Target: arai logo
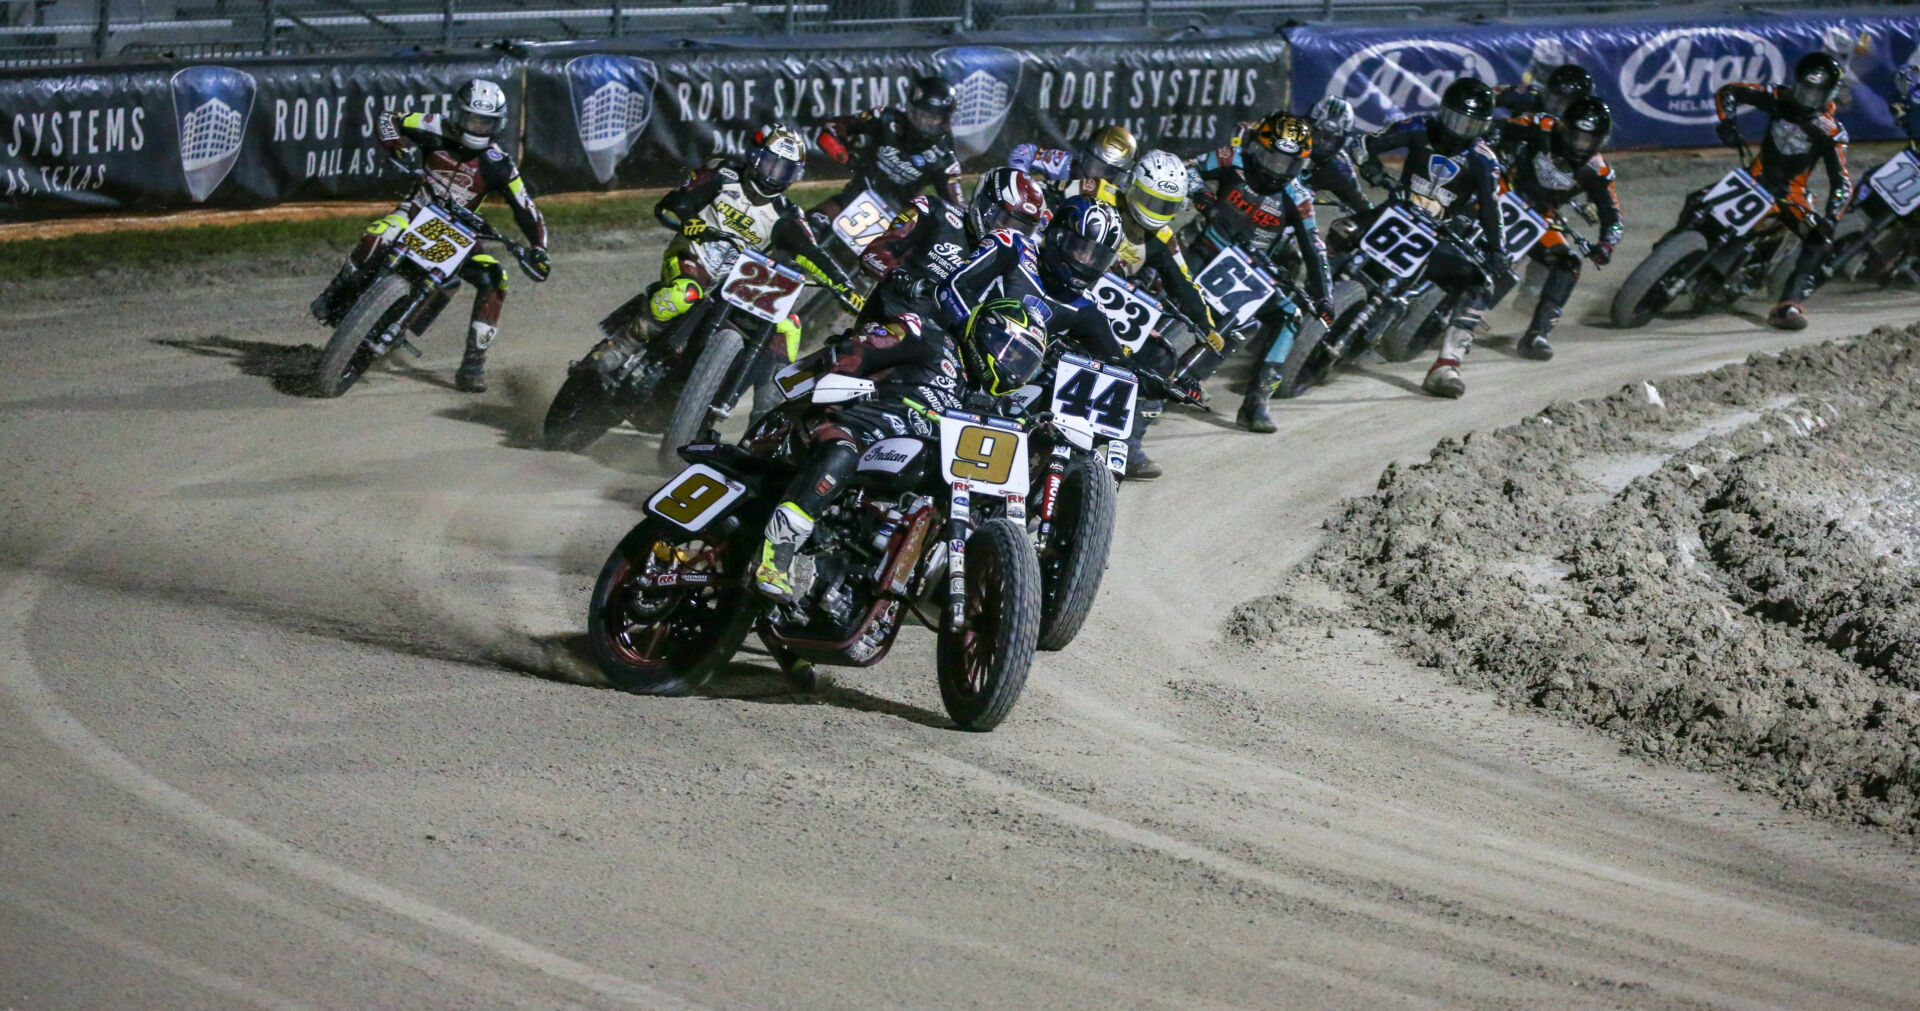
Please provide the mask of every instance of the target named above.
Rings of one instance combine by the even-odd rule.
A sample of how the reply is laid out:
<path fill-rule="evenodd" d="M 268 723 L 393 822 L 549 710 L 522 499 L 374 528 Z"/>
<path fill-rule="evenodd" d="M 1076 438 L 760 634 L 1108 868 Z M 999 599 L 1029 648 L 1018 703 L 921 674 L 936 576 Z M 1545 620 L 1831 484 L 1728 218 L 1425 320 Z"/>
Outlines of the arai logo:
<path fill-rule="evenodd" d="M 1485 57 L 1460 44 L 1431 40 L 1400 40 L 1370 45 L 1350 55 L 1332 72 L 1325 95 L 1345 97 L 1353 107 L 1357 128 L 1374 133 L 1408 116 L 1437 109 L 1441 93 L 1455 79 L 1469 75 L 1492 84 L 1496 71 Z"/>
<path fill-rule="evenodd" d="M 1724 84 L 1743 81 L 1765 84 L 1785 80 L 1786 68 L 1782 54 L 1771 42 L 1753 33 L 1735 28 L 1707 27 L 1665 31 L 1648 39 L 1627 58 L 1620 72 L 1620 91 L 1630 106 L 1650 118 L 1678 124 L 1707 124 L 1717 120 L 1713 93 Z"/>

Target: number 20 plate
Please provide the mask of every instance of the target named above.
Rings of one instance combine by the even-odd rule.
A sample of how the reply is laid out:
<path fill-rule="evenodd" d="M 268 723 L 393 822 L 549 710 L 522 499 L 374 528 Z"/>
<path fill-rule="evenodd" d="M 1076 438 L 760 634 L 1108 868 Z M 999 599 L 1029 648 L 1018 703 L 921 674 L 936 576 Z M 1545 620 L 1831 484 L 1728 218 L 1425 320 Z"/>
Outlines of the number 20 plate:
<path fill-rule="evenodd" d="M 949 485 L 962 486 L 972 492 L 1002 497 L 1027 494 L 1029 489 L 1028 462 L 1025 431 L 1016 423 L 1002 419 L 956 412 L 941 416 L 942 473 Z"/>
<path fill-rule="evenodd" d="M 720 289 L 722 297 L 729 303 L 761 319 L 776 322 L 788 316 L 805 285 L 805 275 L 753 250 L 743 249 L 736 258 Z"/>
<path fill-rule="evenodd" d="M 747 487 L 708 465 L 697 463 L 687 467 L 652 496 L 645 505 L 648 512 L 692 532 L 700 531 L 746 491 Z"/>

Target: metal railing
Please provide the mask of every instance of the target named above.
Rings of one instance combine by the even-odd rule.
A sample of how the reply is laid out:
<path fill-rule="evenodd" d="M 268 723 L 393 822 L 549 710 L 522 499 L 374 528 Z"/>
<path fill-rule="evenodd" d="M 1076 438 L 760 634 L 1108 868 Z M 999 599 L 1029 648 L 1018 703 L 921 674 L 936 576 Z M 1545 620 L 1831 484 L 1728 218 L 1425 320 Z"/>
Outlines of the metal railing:
<path fill-rule="evenodd" d="M 119 59 L 216 57 L 474 48 L 504 40 L 549 41 L 642 34 L 769 35 L 914 29 L 937 32 L 1274 23 L 1290 20 L 1381 21 L 1437 17 L 1468 19 L 1636 10 L 1657 6 L 1658 0 L 1227 0 L 699 0 L 0 0 L 0 66 L 53 65 Z M 1773 3 L 1770 7 L 1816 6 L 1811 3 Z"/>

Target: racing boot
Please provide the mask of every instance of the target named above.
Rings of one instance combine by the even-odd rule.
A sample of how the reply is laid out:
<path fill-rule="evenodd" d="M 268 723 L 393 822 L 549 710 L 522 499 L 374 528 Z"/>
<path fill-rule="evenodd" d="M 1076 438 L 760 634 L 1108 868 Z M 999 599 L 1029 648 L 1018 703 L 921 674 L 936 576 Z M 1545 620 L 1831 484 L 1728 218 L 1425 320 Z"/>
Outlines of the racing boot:
<path fill-rule="evenodd" d="M 790 603 L 798 594 L 792 567 L 799 551 L 813 531 L 816 521 L 793 502 L 782 502 L 774 511 L 767 524 L 761 558 L 754 575 L 755 585 L 760 593 L 780 603 Z"/>
<path fill-rule="evenodd" d="M 1473 325 L 1479 321 L 1477 313 L 1469 312 L 1456 317 L 1445 331 L 1440 352 L 1423 381 L 1422 389 L 1430 395 L 1455 400 L 1465 393 L 1465 385 L 1460 373 L 1461 363 L 1471 348 L 1473 340 Z"/>
<path fill-rule="evenodd" d="M 1774 307 L 1767 318 L 1769 325 L 1782 330 L 1797 331 L 1805 329 L 1808 325 L 1808 320 L 1801 306 L 1792 302 L 1782 302 Z"/>
<path fill-rule="evenodd" d="M 1270 416 L 1268 403 L 1273 390 L 1278 386 L 1281 376 L 1281 366 L 1263 362 L 1256 370 L 1250 382 L 1237 417 L 1238 425 L 1254 433 L 1272 433 L 1276 431 L 1276 426 Z"/>
<path fill-rule="evenodd" d="M 1156 479 L 1164 474 L 1163 469 L 1148 456 L 1144 449 L 1144 430 L 1149 420 L 1143 417 L 1136 424 L 1126 441 L 1128 452 L 1127 462 L 1124 477 L 1129 480 L 1147 481 Z"/>
<path fill-rule="evenodd" d="M 350 262 L 340 270 L 310 306 L 310 312 L 316 321 L 328 327 L 337 327 L 352 303 L 350 296 L 357 286 L 358 270 Z"/>
<path fill-rule="evenodd" d="M 1518 341 L 1516 347 L 1517 353 L 1522 357 L 1534 360 L 1545 361 L 1553 357 L 1554 352 L 1545 332 L 1529 329 Z"/>
<path fill-rule="evenodd" d="M 489 389 L 485 377 L 485 366 L 487 351 L 497 330 L 496 326 L 478 320 L 471 322 L 466 349 L 455 377 L 455 386 L 460 392 L 482 393 Z"/>

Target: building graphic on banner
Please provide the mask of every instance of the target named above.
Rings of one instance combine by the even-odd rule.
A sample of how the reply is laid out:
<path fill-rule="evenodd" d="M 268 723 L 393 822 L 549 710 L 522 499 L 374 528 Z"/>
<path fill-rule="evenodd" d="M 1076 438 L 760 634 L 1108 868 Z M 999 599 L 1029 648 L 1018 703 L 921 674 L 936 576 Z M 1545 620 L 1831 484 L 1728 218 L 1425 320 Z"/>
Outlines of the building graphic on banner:
<path fill-rule="evenodd" d="M 256 87 L 253 76 L 227 67 L 203 66 L 178 71 L 170 82 L 181 166 L 192 202 L 204 202 L 228 176 L 244 146 L 247 125 L 253 109 Z"/>
<path fill-rule="evenodd" d="M 1013 50 L 991 46 L 964 46 L 938 50 L 933 57 L 939 72 L 955 87 L 956 99 L 951 128 L 962 159 L 980 155 L 992 146 L 1018 96 L 1022 70 L 1021 55 Z"/>
<path fill-rule="evenodd" d="M 1498 80 L 1491 62 L 1465 45 L 1435 40 L 1410 39 L 1384 42 L 1364 47 L 1348 56 L 1331 74 L 1325 95 L 1345 97 L 1353 106 L 1357 127 L 1373 133 L 1407 117 L 1437 110 L 1441 93 L 1454 79 L 1468 75 L 1489 82 Z"/>
<path fill-rule="evenodd" d="M 657 77 L 656 64 L 641 58 L 605 55 L 589 55 L 572 59 L 565 68 L 579 140 L 595 178 L 603 185 L 612 181 L 621 162 L 630 154 L 637 139 L 644 133 L 653 115 L 653 90 Z"/>
<path fill-rule="evenodd" d="M 1768 83 L 1786 80 L 1786 65 L 1781 52 L 1773 42 L 1753 32 L 1732 27 L 1698 27 L 1662 32 L 1647 39 L 1626 58 L 1619 73 L 1620 94 L 1633 109 L 1654 120 L 1685 125 L 1711 124 L 1717 120 L 1713 94 L 1721 85 L 1742 81 Z"/>

